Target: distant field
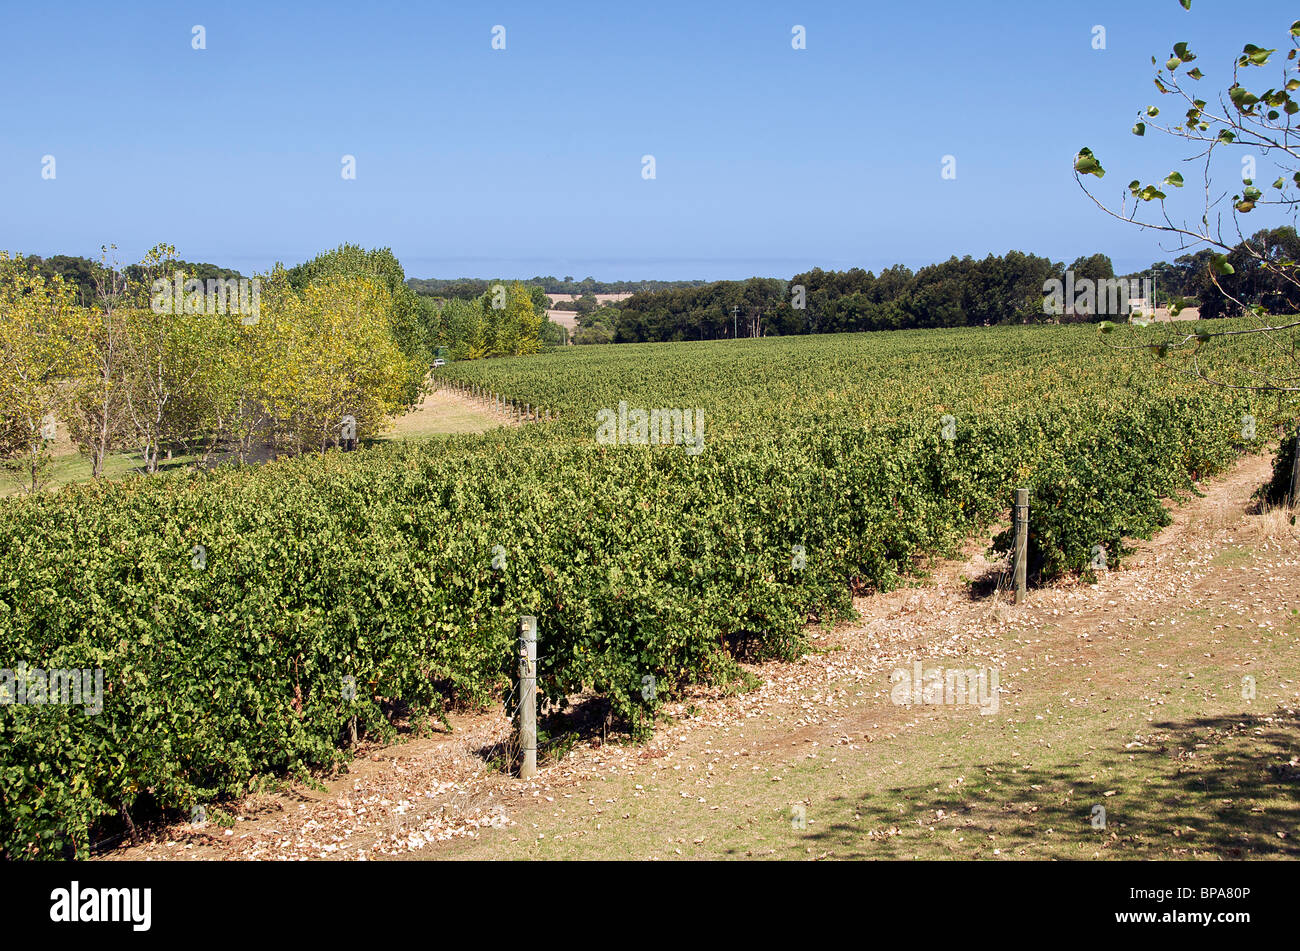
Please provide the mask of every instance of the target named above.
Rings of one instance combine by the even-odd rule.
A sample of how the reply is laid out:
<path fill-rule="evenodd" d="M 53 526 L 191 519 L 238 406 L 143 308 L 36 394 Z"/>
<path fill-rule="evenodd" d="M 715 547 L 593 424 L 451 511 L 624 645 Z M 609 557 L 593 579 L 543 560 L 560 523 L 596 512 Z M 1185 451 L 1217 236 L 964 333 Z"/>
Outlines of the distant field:
<path fill-rule="evenodd" d="M 612 301 L 615 302 L 620 301 L 632 296 L 631 292 L 624 292 L 622 293 L 611 293 L 597 294 L 593 295 L 599 304 L 603 305 Z M 553 304 L 562 301 L 573 301 L 578 299 L 583 295 L 557 293 L 548 295 Z"/>
<path fill-rule="evenodd" d="M 572 332 L 577 328 L 576 311 L 562 310 L 552 308 L 547 311 L 548 318 Z M 630 292 L 624 293 L 611 293 L 594 295 L 600 305 L 620 301 L 632 296 Z M 548 294 L 552 304 L 562 301 L 574 301 L 581 295 L 569 294 Z"/>

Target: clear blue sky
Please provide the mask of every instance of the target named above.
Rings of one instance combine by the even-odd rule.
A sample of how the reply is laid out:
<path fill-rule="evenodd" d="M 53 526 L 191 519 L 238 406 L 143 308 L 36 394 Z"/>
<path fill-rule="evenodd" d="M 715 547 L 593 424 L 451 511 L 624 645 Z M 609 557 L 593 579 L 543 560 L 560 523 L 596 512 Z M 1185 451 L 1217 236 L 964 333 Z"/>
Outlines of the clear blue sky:
<path fill-rule="evenodd" d="M 1106 219 L 1080 194 L 1069 170 L 1076 149 L 1089 144 L 1108 168 L 1102 194 L 1115 198 L 1130 178 L 1160 179 L 1182 154 L 1152 134 L 1141 140 L 1128 133 L 1138 109 L 1156 101 L 1150 55 L 1166 59 L 1174 40 L 1190 40 L 1211 91 L 1228 86 L 1232 59 L 1246 41 L 1277 47 L 1298 11 L 1284 3 L 1196 0 L 1189 15 L 1173 0 L 1110 2 L 843 2 L 342 3 L 326 1 L 293 8 L 259 3 L 10 4 L 0 37 L 4 105 L 0 149 L 0 247 L 31 253 L 97 255 L 100 244 L 115 243 L 129 261 L 160 240 L 175 244 L 181 256 L 257 272 L 278 260 L 291 264 L 345 241 L 394 248 L 411 277 L 572 275 L 602 279 L 786 277 L 811 266 L 880 268 L 1018 248 L 1065 260 L 1103 250 L 1123 272 L 1169 256 L 1155 236 Z M 940 180 L 941 159 L 956 156 L 956 181 Z M 794 24 L 806 26 L 807 50 L 790 48 Z M 641 155 L 655 155 L 657 179 L 642 179 Z M 356 156 L 356 181 L 339 175 L 344 154 Z M 206 27 L 206 51 L 190 48 L 194 24 Z M 495 24 L 506 26 L 506 51 L 490 48 Z M 55 155 L 57 178 L 41 179 L 41 158 Z M 1092 49 L 1093 25 L 1106 27 L 1106 50 Z"/>

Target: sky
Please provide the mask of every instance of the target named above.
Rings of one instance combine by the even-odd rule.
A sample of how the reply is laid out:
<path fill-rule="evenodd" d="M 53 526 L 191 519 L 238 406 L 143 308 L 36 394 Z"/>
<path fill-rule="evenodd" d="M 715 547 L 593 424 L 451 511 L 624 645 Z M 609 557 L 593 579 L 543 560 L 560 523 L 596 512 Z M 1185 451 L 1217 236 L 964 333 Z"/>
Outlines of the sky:
<path fill-rule="evenodd" d="M 1099 197 L 1117 202 L 1130 179 L 1159 180 L 1181 165 L 1190 148 L 1150 131 L 1141 139 L 1129 132 L 1141 108 L 1172 102 L 1155 91 L 1150 56 L 1167 59 L 1174 41 L 1189 41 L 1208 93 L 1225 90 L 1242 45 L 1281 46 L 1298 11 L 1278 2 L 1195 1 L 1189 14 L 1174 0 L 1111 2 L 757 2 L 353 3 L 269 4 L 224 2 L 11 4 L 0 33 L 0 81 L 6 94 L 0 133 L 0 248 L 23 253 L 99 255 L 101 245 L 116 244 L 118 261 L 133 262 L 159 241 L 176 245 L 179 257 L 261 273 L 277 261 L 292 265 L 344 242 L 394 249 L 410 277 L 594 277 L 599 280 L 784 278 L 810 268 L 919 266 L 950 257 L 1024 250 L 1062 261 L 1101 251 L 1124 273 L 1181 254 L 1168 240 L 1104 216 L 1080 191 L 1070 169 L 1079 147 L 1091 146 L 1109 173 L 1093 185 Z M 1204 194 L 1189 186 L 1170 203 L 1174 217 L 1199 218 Z M 1219 176 L 1230 192 L 1241 158 L 1231 157 Z M 1250 229 L 1282 222 L 1257 211 Z M 794 27 L 803 26 L 806 49 L 793 49 Z M 344 155 L 355 158 L 355 178 L 344 178 Z M 504 27 L 504 49 L 493 49 L 494 27 Z"/>

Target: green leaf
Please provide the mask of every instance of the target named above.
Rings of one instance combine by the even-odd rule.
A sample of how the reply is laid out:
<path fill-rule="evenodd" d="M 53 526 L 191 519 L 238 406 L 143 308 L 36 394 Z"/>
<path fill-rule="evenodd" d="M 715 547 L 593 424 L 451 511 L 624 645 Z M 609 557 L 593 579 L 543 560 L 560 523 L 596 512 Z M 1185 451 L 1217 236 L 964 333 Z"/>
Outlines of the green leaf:
<path fill-rule="evenodd" d="M 1192 79 L 1197 80 L 1203 78 L 1203 72 L 1197 67 L 1195 67 L 1186 74 Z"/>
<path fill-rule="evenodd" d="M 1191 0 L 1179 0 L 1180 3 L 1185 10 L 1190 10 L 1191 4 Z"/>
<path fill-rule="evenodd" d="M 1104 334 L 1108 334 L 1114 331 L 1116 326 L 1112 321 L 1102 321 L 1099 325 L 1100 332 Z"/>
<path fill-rule="evenodd" d="M 1265 65 L 1272 53 L 1277 51 L 1274 49 L 1264 49 L 1251 44 L 1246 44 L 1243 50 L 1243 56 L 1238 60 L 1239 65 L 1244 66 L 1252 65 L 1259 66 Z"/>
<path fill-rule="evenodd" d="M 1184 183 L 1184 180 L 1180 173 L 1173 171 L 1164 179 L 1164 183 L 1177 187 L 1182 187 Z"/>
<path fill-rule="evenodd" d="M 1212 262 L 1212 268 L 1217 275 L 1224 276 L 1234 274 L 1235 270 L 1229 262 L 1226 254 L 1214 255 Z"/>
<path fill-rule="evenodd" d="M 1145 132 L 1145 123 L 1140 122 L 1132 127 L 1132 133 L 1137 136 L 1144 136 Z"/>
<path fill-rule="evenodd" d="M 1140 191 L 1137 197 L 1144 201 L 1150 201 L 1154 199 L 1164 200 L 1167 196 L 1153 185 L 1148 185 Z"/>
<path fill-rule="evenodd" d="M 1080 174 L 1090 174 L 1095 175 L 1099 178 L 1104 177 L 1104 170 L 1091 151 L 1085 147 L 1077 154 L 1073 169 Z"/>
<path fill-rule="evenodd" d="M 1234 84 L 1228 91 L 1229 97 L 1239 111 L 1248 111 L 1249 108 L 1259 102 L 1259 98 L 1248 92 L 1244 87 L 1238 84 Z"/>
<path fill-rule="evenodd" d="M 1179 42 L 1174 44 L 1173 50 L 1175 55 L 1183 62 L 1189 62 L 1196 59 L 1196 55 L 1189 50 L 1187 42 Z"/>

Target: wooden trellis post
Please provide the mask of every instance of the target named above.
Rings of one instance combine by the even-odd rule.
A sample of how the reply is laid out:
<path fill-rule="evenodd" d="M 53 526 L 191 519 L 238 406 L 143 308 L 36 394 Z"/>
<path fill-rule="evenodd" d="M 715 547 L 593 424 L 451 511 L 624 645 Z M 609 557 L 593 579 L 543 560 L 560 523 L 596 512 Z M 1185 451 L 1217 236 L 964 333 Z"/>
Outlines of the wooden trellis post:
<path fill-rule="evenodd" d="M 1020 604 L 1025 600 L 1027 585 L 1027 552 L 1029 488 L 1019 488 L 1016 490 L 1014 511 L 1015 523 L 1014 571 L 1015 587 L 1015 603 Z"/>
<path fill-rule="evenodd" d="M 529 779 L 536 775 L 537 767 L 536 690 L 536 650 L 537 622 L 535 616 L 520 616 L 519 658 L 519 738 L 522 754 L 522 760 L 519 774 L 521 779 Z"/>
<path fill-rule="evenodd" d="M 1296 449 L 1293 458 L 1293 464 L 1290 495 L 1290 504 L 1294 508 L 1300 500 L 1300 422 L 1297 425 L 1297 434 Z"/>

